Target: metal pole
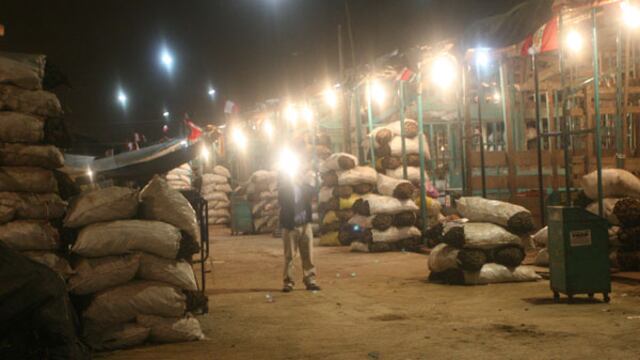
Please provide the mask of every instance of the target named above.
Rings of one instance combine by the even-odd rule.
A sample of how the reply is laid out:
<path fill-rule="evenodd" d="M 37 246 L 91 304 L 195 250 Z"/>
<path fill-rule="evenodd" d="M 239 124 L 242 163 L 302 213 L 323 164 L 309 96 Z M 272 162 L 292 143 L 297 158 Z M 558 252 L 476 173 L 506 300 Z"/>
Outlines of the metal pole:
<path fill-rule="evenodd" d="M 572 206 L 571 189 L 571 173 L 572 175 L 569 148 L 570 144 L 569 127 L 569 117 L 568 100 L 567 98 L 568 94 L 565 83 L 564 66 L 564 48 L 561 43 L 559 47 L 559 55 L 560 77 L 562 93 L 562 102 L 561 113 L 562 117 L 561 126 L 564 161 L 565 181 L 566 202 L 567 206 Z M 558 38 L 563 40 L 563 11 L 560 9 L 559 18 L 559 27 Z"/>
<path fill-rule="evenodd" d="M 599 70 L 598 47 L 597 19 L 596 16 L 596 9 L 594 6 L 591 10 L 593 38 L 592 37 L 594 77 L 594 95 L 595 117 L 595 125 L 596 123 L 595 132 L 596 132 L 595 137 L 596 144 L 595 144 L 597 164 L 598 196 L 598 205 L 599 215 L 603 217 L 603 199 L 602 176 L 602 160 L 601 137 L 600 101 L 599 86 Z"/>
<path fill-rule="evenodd" d="M 318 167 L 317 146 L 316 142 L 317 132 L 317 125 L 314 121 L 311 125 L 312 129 L 312 144 L 313 148 L 312 155 L 312 162 L 313 172 L 315 180 L 314 186 L 317 196 L 319 192 L 319 181 L 318 174 L 319 170 Z"/>
<path fill-rule="evenodd" d="M 545 200 L 546 192 L 544 187 L 542 159 L 542 129 L 540 111 L 540 102 L 539 83 L 537 62 L 536 55 L 536 50 L 532 48 L 531 51 L 532 66 L 534 78 L 534 92 L 535 108 L 536 126 L 537 136 L 536 141 L 537 145 L 538 179 L 540 210 L 540 217 L 541 225 L 545 226 Z"/>
<path fill-rule="evenodd" d="M 465 136 L 463 120 L 463 111 L 464 85 L 464 74 L 461 74 L 460 78 L 461 80 L 460 84 L 460 88 L 456 90 L 457 113 L 457 117 L 459 129 L 459 135 L 461 147 L 460 156 L 460 171 L 461 181 L 463 192 L 466 190 L 466 175 L 465 148 Z"/>
<path fill-rule="evenodd" d="M 477 69 L 477 93 L 478 101 L 477 110 L 478 124 L 480 131 L 480 141 L 479 139 L 480 147 L 480 157 L 481 175 L 482 195 L 483 199 L 487 197 L 486 184 L 486 174 L 485 167 L 484 146 L 483 129 L 482 116 L 482 111 L 483 91 L 482 86 L 480 64 L 476 65 Z"/>
<path fill-rule="evenodd" d="M 419 63 L 418 67 L 417 84 L 418 82 L 417 107 L 419 148 L 420 166 L 420 210 L 422 229 L 423 233 L 427 228 L 426 199 L 426 186 L 425 184 L 426 180 L 425 171 L 424 136 L 423 101 L 422 69 Z"/>
<path fill-rule="evenodd" d="M 623 112 L 622 105 L 622 70 L 621 72 L 622 64 L 622 32 L 621 27 L 619 24 L 616 35 L 616 128 L 616 168 L 624 168 L 625 158 L 623 131 L 623 125 L 624 127 L 622 112 Z"/>
<path fill-rule="evenodd" d="M 367 81 L 367 97 L 368 117 L 369 139 L 370 149 L 371 167 L 376 168 L 375 146 L 374 143 L 375 139 L 372 135 L 373 127 L 372 100 L 372 96 L 371 91 L 372 93 L 371 82 L 369 78 Z"/>
<path fill-rule="evenodd" d="M 357 141 L 356 145 L 359 164 L 364 164 L 364 156 L 362 146 L 362 127 L 360 115 L 360 98 L 359 85 L 354 90 L 355 113 L 356 133 Z"/>
<path fill-rule="evenodd" d="M 399 111 L 400 121 L 401 145 L 402 154 L 403 178 L 405 181 L 408 177 L 407 170 L 406 147 L 405 130 L 405 121 L 404 98 L 404 81 L 400 80 L 399 85 L 399 97 L 400 107 Z"/>

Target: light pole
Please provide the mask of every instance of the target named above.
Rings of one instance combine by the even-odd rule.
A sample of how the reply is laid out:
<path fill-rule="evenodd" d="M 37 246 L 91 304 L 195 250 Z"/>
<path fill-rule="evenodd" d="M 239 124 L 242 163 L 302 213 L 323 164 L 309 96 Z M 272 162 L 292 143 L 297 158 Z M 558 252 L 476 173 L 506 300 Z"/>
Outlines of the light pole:
<path fill-rule="evenodd" d="M 486 178 L 484 150 L 484 144 L 482 116 L 482 101 L 484 100 L 482 84 L 482 69 L 487 67 L 489 63 L 489 55 L 487 49 L 477 49 L 476 57 L 477 91 L 477 95 L 478 101 L 477 105 L 479 134 L 480 154 L 482 197 L 486 199 Z"/>

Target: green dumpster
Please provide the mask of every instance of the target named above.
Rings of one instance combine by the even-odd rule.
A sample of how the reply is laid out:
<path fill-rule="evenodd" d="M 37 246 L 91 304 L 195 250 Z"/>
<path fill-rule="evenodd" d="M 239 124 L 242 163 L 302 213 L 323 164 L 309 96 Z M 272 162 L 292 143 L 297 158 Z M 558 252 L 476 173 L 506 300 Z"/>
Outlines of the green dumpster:
<path fill-rule="evenodd" d="M 559 300 L 559 293 L 566 294 L 571 303 L 575 294 L 587 294 L 591 299 L 595 293 L 602 293 L 605 302 L 609 302 L 609 294 L 611 290 L 610 270 L 608 240 L 608 224 L 606 220 L 581 208 L 576 207 L 548 206 L 549 222 L 548 221 L 549 240 L 548 248 L 549 252 L 550 283 L 554 296 L 554 300 Z"/>
<path fill-rule="evenodd" d="M 232 235 L 237 235 L 241 233 L 246 234 L 253 233 L 253 222 L 250 203 L 245 199 L 241 196 L 233 195 L 231 197 L 231 229 Z"/>

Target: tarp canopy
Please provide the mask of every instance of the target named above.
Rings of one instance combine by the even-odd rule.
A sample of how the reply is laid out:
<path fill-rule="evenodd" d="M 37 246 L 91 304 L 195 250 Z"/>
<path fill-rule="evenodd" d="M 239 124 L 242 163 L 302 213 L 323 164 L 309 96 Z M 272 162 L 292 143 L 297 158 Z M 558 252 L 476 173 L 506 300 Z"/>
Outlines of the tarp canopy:
<path fill-rule="evenodd" d="M 552 7 L 554 0 L 529 0 L 522 3 L 505 13 L 480 20 L 473 23 L 465 29 L 463 37 L 463 44 L 464 48 L 475 48 L 479 47 L 488 48 L 504 48 L 518 43 L 522 41 L 537 30 L 551 19 L 553 15 Z"/>
<path fill-rule="evenodd" d="M 155 174 L 159 174 L 167 172 L 186 162 L 190 161 L 198 155 L 197 149 L 200 142 L 190 143 L 185 139 L 178 139 L 146 147 L 139 150 L 118 154 L 114 156 L 97 159 L 91 156 L 65 154 L 65 165 L 62 171 L 73 178 L 83 177 L 87 176 L 87 172 L 90 168 L 95 177 L 106 178 L 136 180 L 144 181 L 151 178 Z"/>

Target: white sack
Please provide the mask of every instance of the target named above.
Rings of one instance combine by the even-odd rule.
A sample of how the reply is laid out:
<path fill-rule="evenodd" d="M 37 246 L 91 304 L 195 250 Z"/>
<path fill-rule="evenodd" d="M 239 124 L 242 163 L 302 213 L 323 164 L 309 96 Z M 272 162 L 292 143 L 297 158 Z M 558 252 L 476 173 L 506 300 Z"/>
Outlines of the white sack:
<path fill-rule="evenodd" d="M 431 251 L 428 258 L 428 267 L 431 272 L 441 272 L 452 269 L 457 269 L 459 265 L 458 259 L 458 255 L 460 250 L 454 247 L 442 243 L 435 246 Z"/>
<path fill-rule="evenodd" d="M 226 217 L 230 218 L 231 216 L 230 212 L 228 209 L 222 208 L 220 209 L 209 209 L 208 212 L 207 216 L 220 217 Z"/>
<path fill-rule="evenodd" d="M 548 245 L 548 226 L 545 226 L 545 227 L 541 229 L 532 236 L 533 241 L 536 246 L 541 247 L 547 247 Z"/>
<path fill-rule="evenodd" d="M 358 166 L 358 158 L 348 153 L 338 152 L 331 155 L 327 159 L 320 163 L 319 170 L 322 173 L 333 171 L 340 171 L 345 170 L 340 167 L 338 160 L 343 156 L 349 158 L 353 160 L 356 166 Z"/>
<path fill-rule="evenodd" d="M 12 249 L 20 251 L 37 250 L 54 250 L 58 249 L 60 245 L 59 240 L 59 235 L 57 230 L 47 222 L 42 221 L 20 220 L 16 220 L 0 226 L 0 241 Z"/>
<path fill-rule="evenodd" d="M 167 317 L 182 317 L 186 310 L 186 296 L 182 291 L 172 286 L 150 281 L 135 281 L 127 284 L 106 290 L 97 294 L 89 306 L 83 313 L 84 318 L 93 324 L 105 325 L 122 323 L 134 320 L 139 314 L 155 315 Z"/>
<path fill-rule="evenodd" d="M 173 260 L 161 258 L 150 254 L 142 253 L 140 257 L 140 265 L 138 270 L 137 277 L 143 280 L 152 280 L 167 283 L 185 290 L 198 290 L 194 272 L 190 264 L 183 260 Z"/>
<path fill-rule="evenodd" d="M 416 237 L 420 237 L 421 233 L 419 229 L 413 226 L 405 227 L 399 227 L 392 226 L 386 230 L 380 231 L 372 228 L 372 232 L 373 242 L 393 243 L 401 240 Z"/>
<path fill-rule="evenodd" d="M 188 315 L 182 318 L 172 317 L 164 317 L 149 315 L 139 315 L 137 318 L 137 323 L 147 328 L 151 329 L 149 340 L 154 342 L 163 343 L 170 343 L 203 340 L 205 337 L 201 329 L 199 321 L 194 317 Z"/>
<path fill-rule="evenodd" d="M 603 198 L 628 197 L 640 198 L 640 179 L 628 171 L 621 169 L 602 169 L 602 178 Z M 598 196 L 597 185 L 597 170 L 583 176 L 581 183 L 583 190 L 589 199 L 596 200 Z"/>
<path fill-rule="evenodd" d="M 70 292 L 80 295 L 85 295 L 95 293 L 110 288 L 124 284 L 132 280 L 135 276 L 138 270 L 140 262 L 140 255 L 135 254 L 120 256 L 110 256 L 98 258 L 83 258 L 79 260 L 74 269 L 75 274 L 69 279 L 68 286 Z"/>
<path fill-rule="evenodd" d="M 253 173 L 250 178 L 249 181 L 255 183 L 270 183 L 277 182 L 277 172 L 275 171 L 259 170 Z"/>
<path fill-rule="evenodd" d="M 541 279 L 540 275 L 536 274 L 535 269 L 529 266 L 519 266 L 514 269 L 510 269 L 502 265 L 494 263 L 488 263 L 483 265 L 482 269 L 478 272 L 464 272 L 465 284 L 472 285 L 509 282 L 516 282 L 535 281 Z"/>
<path fill-rule="evenodd" d="M 365 216 L 358 214 L 356 214 L 350 218 L 348 222 L 349 224 L 358 226 L 362 229 L 370 229 L 374 226 L 372 226 L 372 221 L 374 217 L 375 216 Z"/>
<path fill-rule="evenodd" d="M 209 202 L 214 201 L 229 201 L 228 195 L 224 192 L 218 191 L 214 191 L 216 192 L 211 192 L 203 194 L 203 198 Z"/>
<path fill-rule="evenodd" d="M 126 254 L 135 251 L 142 251 L 150 253 L 166 258 L 175 259 L 179 251 L 181 236 L 179 229 L 169 224 L 160 221 L 138 220 L 120 220 L 111 222 L 92 224 L 80 230 L 76 241 L 72 248 L 74 253 L 87 257 L 97 257 Z"/>
<path fill-rule="evenodd" d="M 603 217 L 612 225 L 620 225 L 620 223 L 613 211 L 615 206 L 620 199 L 618 198 L 603 198 Z M 586 207 L 586 210 L 594 214 L 599 216 L 599 205 L 597 200 Z"/>
<path fill-rule="evenodd" d="M 123 349 L 137 346 L 143 344 L 148 338 L 150 333 L 150 329 L 135 323 L 126 323 L 124 324 L 117 324 L 95 334 L 87 335 L 87 338 L 90 344 L 98 350 L 110 350 Z"/>
<path fill-rule="evenodd" d="M 204 185 L 204 182 L 201 188 L 201 194 L 206 194 L 215 192 L 219 192 L 230 193 L 234 191 L 228 183 L 212 183 Z"/>
<path fill-rule="evenodd" d="M 219 165 L 216 165 L 213 169 L 213 173 L 219 175 L 220 175 L 228 179 L 231 178 L 231 174 L 229 170 L 223 166 Z"/>
<path fill-rule="evenodd" d="M 385 126 L 385 128 L 389 129 L 393 135 L 398 137 L 401 136 L 402 132 L 402 125 L 400 120 L 396 120 L 396 121 L 390 123 Z M 413 127 L 418 128 L 419 128 L 417 123 L 414 119 L 405 118 L 404 120 L 404 124 L 405 130 L 409 125 L 413 125 Z M 407 134 L 404 135 L 407 136 Z"/>
<path fill-rule="evenodd" d="M 0 53 L 0 84 L 11 84 L 25 89 L 36 90 L 42 89 L 42 80 L 44 76 L 45 62 L 46 60 L 44 55 L 33 54 L 11 53 Z"/>
<path fill-rule="evenodd" d="M 8 85 L 0 85 L 0 110 L 7 111 L 14 111 L 29 114 L 51 117 L 61 116 L 63 113 L 61 105 L 56 95 L 50 92 L 41 90 L 28 90 Z"/>
<path fill-rule="evenodd" d="M 106 188 L 89 191 L 81 194 L 72 201 L 68 212 L 64 220 L 65 227 L 74 228 L 78 228 L 95 223 L 132 218 L 137 214 L 138 206 L 138 191 L 129 188 L 112 186 Z"/>
<path fill-rule="evenodd" d="M 338 177 L 338 184 L 342 186 L 352 186 L 360 184 L 369 184 L 376 185 L 377 179 L 377 173 L 375 169 L 371 167 L 363 166 L 358 166 L 354 168 L 349 170 L 339 172 Z"/>
<path fill-rule="evenodd" d="M 140 197 L 142 204 L 142 216 L 147 219 L 162 221 L 171 224 L 184 231 L 195 241 L 199 243 L 199 227 L 197 223 L 195 211 L 186 198 L 179 192 L 170 188 L 164 180 L 156 176 L 141 190 Z"/>
<path fill-rule="evenodd" d="M 230 223 L 230 219 L 225 217 L 220 218 L 212 217 L 208 217 L 208 221 L 209 225 L 224 224 L 228 224 Z"/>
<path fill-rule="evenodd" d="M 393 196 L 395 189 L 400 185 L 404 183 L 411 184 L 410 180 L 399 179 L 389 176 L 381 174 L 377 174 L 377 178 L 376 185 L 378 192 L 382 195 L 389 196 Z"/>
<path fill-rule="evenodd" d="M 407 166 L 407 178 L 410 182 L 419 184 L 421 179 L 420 178 L 420 168 L 412 166 Z M 396 179 L 403 179 L 403 168 L 402 166 L 395 169 L 386 169 L 385 172 L 386 175 Z M 425 170 L 424 174 L 425 178 L 425 183 L 430 182 L 428 175 Z"/>
<path fill-rule="evenodd" d="M 547 267 L 549 266 L 549 256 L 548 249 L 546 248 L 542 248 L 544 249 L 539 250 L 534 260 L 534 263 L 536 266 Z"/>
<path fill-rule="evenodd" d="M 36 167 L 0 167 L 0 191 L 19 192 L 46 193 L 57 193 L 58 191 L 57 182 L 52 171 Z"/>
<path fill-rule="evenodd" d="M 491 249 L 505 245 L 522 245 L 521 238 L 509 232 L 500 226 L 490 223 L 478 223 L 468 222 L 463 225 L 465 238 L 465 247 L 468 248 Z"/>
<path fill-rule="evenodd" d="M 415 138 L 405 138 L 405 154 L 419 154 L 419 141 L 420 137 L 416 136 Z M 402 138 L 399 136 L 394 136 L 389 144 L 391 151 L 392 156 L 402 157 Z M 426 160 L 430 160 L 430 154 L 429 150 L 428 143 L 425 136 L 423 134 L 424 144 L 424 155 Z"/>
<path fill-rule="evenodd" d="M 320 189 L 318 197 L 318 203 L 325 203 L 332 199 L 333 197 L 333 187 L 328 187 L 324 186 L 320 188 Z"/>
<path fill-rule="evenodd" d="M 497 200 L 491 200 L 480 197 L 462 197 L 456 201 L 457 209 L 461 214 L 463 216 L 473 222 L 488 222 L 505 227 L 507 227 L 509 219 L 513 216 L 519 213 L 526 213 L 531 214 L 529 210 L 521 206 Z"/>
<path fill-rule="evenodd" d="M 400 200 L 392 197 L 373 194 L 362 195 L 363 201 L 367 201 L 369 205 L 371 215 L 384 214 L 394 215 L 406 211 L 417 211 L 419 208 L 412 199 Z"/>
<path fill-rule="evenodd" d="M 65 213 L 67 206 L 67 202 L 63 201 L 56 193 L 46 194 L 24 193 L 7 192 L 0 192 L 0 207 L 4 206 L 12 208 L 16 219 L 25 219 L 44 220 L 61 218 Z"/>
<path fill-rule="evenodd" d="M 31 115 L 14 112 L 0 111 L 0 142 L 31 143 L 39 143 L 44 140 L 45 132 L 44 133 L 45 120 L 41 118 Z"/>
<path fill-rule="evenodd" d="M 64 166 L 64 157 L 57 147 L 50 145 L 33 145 L 0 143 L 0 166 L 27 166 L 40 167 L 48 169 L 56 169 Z"/>

